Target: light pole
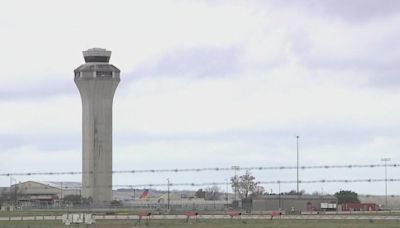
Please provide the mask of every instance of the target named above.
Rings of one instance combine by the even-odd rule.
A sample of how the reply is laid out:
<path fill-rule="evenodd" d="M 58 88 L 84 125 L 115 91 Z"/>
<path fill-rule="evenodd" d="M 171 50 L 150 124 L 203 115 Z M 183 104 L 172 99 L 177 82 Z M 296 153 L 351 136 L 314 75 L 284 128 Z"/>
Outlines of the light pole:
<path fill-rule="evenodd" d="M 229 185 L 228 179 L 224 179 L 226 180 L 226 203 L 227 207 L 226 205 L 227 209 L 229 206 L 229 202 L 228 187 L 228 183 Z"/>
<path fill-rule="evenodd" d="M 388 203 L 387 188 L 387 162 L 392 160 L 389 158 L 383 158 L 380 160 L 385 162 L 385 209 L 388 208 Z"/>
<path fill-rule="evenodd" d="M 13 198 L 15 206 L 17 205 L 17 179 L 13 178 L 10 174 L 10 200 L 11 198 L 12 193 L 11 191 L 13 190 L 14 195 L 13 193 Z M 14 182 L 14 189 L 13 189 L 12 188 Z"/>
<path fill-rule="evenodd" d="M 60 185 L 61 185 L 60 191 L 61 189 L 61 193 L 60 197 L 61 199 L 59 200 L 63 201 L 63 183 L 62 181 Z"/>
<path fill-rule="evenodd" d="M 297 144 L 297 195 L 299 195 L 299 136 L 296 136 Z"/>
<path fill-rule="evenodd" d="M 169 211 L 170 207 L 170 181 L 168 177 L 167 179 L 167 208 Z"/>
<path fill-rule="evenodd" d="M 278 184 L 278 192 L 279 196 L 278 194 L 279 199 L 278 197 L 279 203 L 279 212 L 281 209 L 281 184 L 280 186 L 281 182 L 279 179 Z"/>

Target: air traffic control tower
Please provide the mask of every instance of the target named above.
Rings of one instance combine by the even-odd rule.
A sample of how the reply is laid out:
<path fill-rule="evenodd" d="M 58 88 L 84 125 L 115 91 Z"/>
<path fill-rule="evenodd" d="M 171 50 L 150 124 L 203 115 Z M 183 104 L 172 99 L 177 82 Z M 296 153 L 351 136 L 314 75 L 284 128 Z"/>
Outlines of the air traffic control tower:
<path fill-rule="evenodd" d="M 75 76 L 74 80 L 80 92 L 82 103 L 82 128 L 83 126 L 82 139 L 83 156 L 82 163 L 82 197 L 91 198 L 94 206 L 104 206 L 109 204 L 112 200 L 112 107 L 114 94 L 120 80 L 120 70 L 109 63 L 111 52 L 105 49 L 93 48 L 82 52 L 86 63 L 80 66 L 74 70 Z"/>

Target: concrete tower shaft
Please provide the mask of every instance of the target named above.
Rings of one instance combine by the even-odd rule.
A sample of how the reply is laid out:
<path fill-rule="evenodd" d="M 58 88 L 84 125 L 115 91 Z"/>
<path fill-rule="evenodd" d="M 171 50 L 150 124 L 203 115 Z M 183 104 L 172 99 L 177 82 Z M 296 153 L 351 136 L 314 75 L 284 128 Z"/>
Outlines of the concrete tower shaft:
<path fill-rule="evenodd" d="M 102 49 L 94 48 L 83 52 L 86 63 L 74 70 L 75 76 L 75 82 L 80 92 L 82 103 L 82 125 L 83 129 L 82 136 L 83 149 L 82 170 L 82 196 L 87 198 L 91 197 L 94 205 L 108 205 L 112 200 L 112 107 L 114 94 L 120 80 L 120 70 L 108 62 L 112 52 Z"/>

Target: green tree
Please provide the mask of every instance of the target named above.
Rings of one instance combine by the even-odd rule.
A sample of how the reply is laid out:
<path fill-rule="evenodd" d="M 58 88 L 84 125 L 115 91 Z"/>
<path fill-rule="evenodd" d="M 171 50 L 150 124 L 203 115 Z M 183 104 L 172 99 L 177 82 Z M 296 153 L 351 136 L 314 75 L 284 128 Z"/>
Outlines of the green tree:
<path fill-rule="evenodd" d="M 111 206 L 112 207 L 119 207 L 123 206 L 122 202 L 117 200 L 113 200 L 113 202 L 112 200 L 110 204 Z"/>
<path fill-rule="evenodd" d="M 296 190 L 292 190 L 288 192 L 284 192 L 280 194 L 285 195 L 305 195 L 306 194 L 305 190 L 301 190 L 298 194 Z"/>
<path fill-rule="evenodd" d="M 80 195 L 66 195 L 63 199 L 64 204 L 72 204 L 72 206 L 82 205 L 83 206 L 88 206 L 92 203 L 92 199 L 90 198 L 81 197 Z"/>
<path fill-rule="evenodd" d="M 198 198 L 205 198 L 205 196 L 206 192 L 204 191 L 202 190 L 204 189 L 198 189 L 195 193 L 195 197 Z"/>
<path fill-rule="evenodd" d="M 349 203 L 360 203 L 360 200 L 358 198 L 358 194 L 355 192 L 347 190 L 342 190 L 338 192 L 337 192 L 334 194 L 336 198 L 337 196 L 338 202 L 338 204 Z"/>
<path fill-rule="evenodd" d="M 243 199 L 254 197 L 260 195 L 262 195 L 264 191 L 263 187 L 258 185 L 258 182 L 255 181 L 255 177 L 251 175 L 250 171 L 247 170 L 245 174 L 243 175 L 238 177 L 237 175 L 231 178 L 232 187 L 235 192 L 238 193 L 240 198 Z"/>
<path fill-rule="evenodd" d="M 79 195 L 67 195 L 65 196 L 64 196 L 63 200 L 65 204 L 72 204 L 73 206 L 80 205 L 81 205 L 82 199 L 83 198 Z"/>

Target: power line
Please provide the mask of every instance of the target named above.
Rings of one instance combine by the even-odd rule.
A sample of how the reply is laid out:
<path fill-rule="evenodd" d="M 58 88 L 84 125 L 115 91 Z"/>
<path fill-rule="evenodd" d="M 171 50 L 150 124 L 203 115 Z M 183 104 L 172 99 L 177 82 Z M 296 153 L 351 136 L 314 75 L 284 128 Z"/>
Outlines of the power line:
<path fill-rule="evenodd" d="M 233 167 L 225 167 L 203 168 L 198 168 L 176 169 L 155 169 L 133 170 L 126 170 L 112 171 L 113 174 L 126 174 L 149 173 L 166 173 L 170 172 L 174 173 L 181 172 L 192 172 L 215 171 L 229 171 L 252 170 L 286 170 L 297 169 L 297 166 L 259 166 L 243 167 L 235 166 Z M 298 167 L 303 170 L 308 169 L 332 169 L 350 168 L 348 169 L 357 168 L 375 168 L 384 167 L 384 164 L 350 164 L 346 165 L 322 165 L 302 166 Z M 27 172 L 5 173 L 0 173 L 0 176 L 24 176 L 47 175 L 79 175 L 84 173 L 80 171 L 70 171 L 68 172 Z M 387 164 L 387 167 L 391 167 L 395 168 L 400 167 L 400 164 Z"/>

